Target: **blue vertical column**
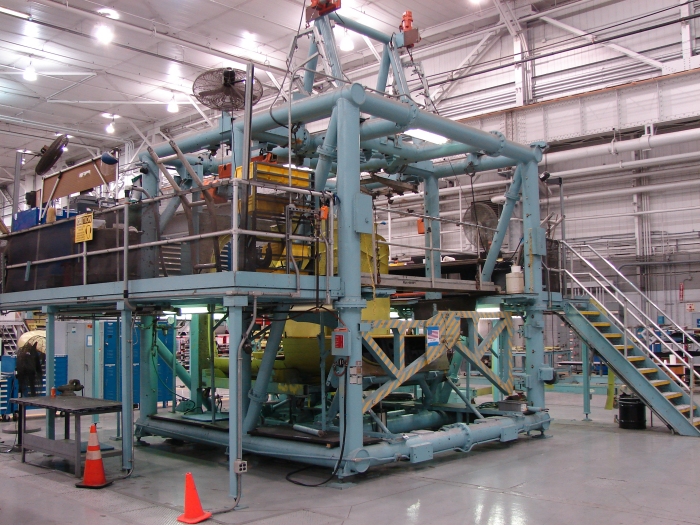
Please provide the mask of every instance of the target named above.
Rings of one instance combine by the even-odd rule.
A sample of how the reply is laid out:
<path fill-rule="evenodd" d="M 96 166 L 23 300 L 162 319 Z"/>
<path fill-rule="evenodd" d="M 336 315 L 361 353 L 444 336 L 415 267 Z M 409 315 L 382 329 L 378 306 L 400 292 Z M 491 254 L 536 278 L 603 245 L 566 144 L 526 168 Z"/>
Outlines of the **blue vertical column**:
<path fill-rule="evenodd" d="M 141 330 L 140 345 L 140 357 L 139 361 L 140 365 L 140 395 L 139 403 L 140 415 L 139 419 L 143 421 L 157 412 L 158 390 L 158 380 L 156 367 L 157 359 L 154 343 L 156 317 L 150 316 L 141 317 L 140 332 Z"/>
<path fill-rule="evenodd" d="M 341 425 L 341 434 L 345 439 L 344 452 L 346 456 L 353 451 L 360 449 L 363 444 L 363 430 L 362 343 L 360 332 L 361 312 L 367 303 L 361 298 L 361 262 L 360 235 L 357 231 L 361 222 L 355 215 L 361 212 L 355 202 L 360 202 L 360 169 L 359 108 L 348 99 L 340 99 L 337 104 L 338 122 L 338 147 L 337 193 L 340 201 L 338 213 L 338 274 L 344 287 L 344 296 L 334 304 L 340 315 L 341 327 L 348 329 L 349 341 L 349 353 L 347 374 L 347 390 L 340 389 Z M 353 465 L 346 463 L 343 472 L 348 474 L 354 471 Z"/>
<path fill-rule="evenodd" d="M 590 371 L 590 354 L 588 345 L 585 342 L 581 341 L 581 357 L 582 363 L 583 385 L 583 392 L 584 396 L 583 401 L 583 409 L 585 416 L 584 421 L 592 421 L 589 417 L 591 410 L 590 406 L 591 404 Z"/>
<path fill-rule="evenodd" d="M 552 378 L 546 376 L 544 361 L 544 310 L 546 306 L 543 289 L 542 274 L 542 257 L 546 255 L 546 242 L 545 231 L 540 225 L 539 182 L 537 162 L 533 161 L 521 167 L 522 181 L 523 216 L 524 252 L 524 280 L 526 293 L 536 295 L 533 303 L 526 308 L 523 332 L 525 340 L 526 387 L 528 402 L 531 406 L 545 407 L 545 397 L 544 380 Z"/>
<path fill-rule="evenodd" d="M 486 259 L 483 267 L 481 281 L 491 281 L 494 268 L 501 250 L 502 244 L 509 226 L 512 215 L 516 204 L 520 197 L 521 184 L 522 184 L 521 166 L 517 166 L 513 179 L 509 188 L 505 194 L 506 202 L 499 218 L 497 229 Z"/>
<path fill-rule="evenodd" d="M 144 243 L 157 241 L 159 237 L 159 232 L 156 227 L 158 223 L 159 203 L 151 203 L 144 206 L 141 213 L 141 231 L 140 242 Z M 159 247 L 151 247 L 139 250 L 140 265 L 139 268 L 141 278 L 153 278 L 159 276 L 159 268 L 158 253 Z M 142 187 L 148 193 L 144 194 L 137 194 L 136 196 L 141 198 L 154 197 L 158 195 L 160 172 L 157 165 L 152 160 L 149 155 L 145 163 L 148 168 L 148 172 L 142 175 Z"/>
<path fill-rule="evenodd" d="M 41 309 L 47 315 L 46 322 L 46 345 L 45 349 L 46 357 L 46 395 L 50 395 L 51 389 L 55 387 L 55 318 L 56 308 L 52 306 L 46 306 Z M 55 439 L 55 417 L 53 411 L 46 410 L 46 435 L 48 439 Z"/>
<path fill-rule="evenodd" d="M 133 414 L 133 343 L 132 320 L 132 312 L 124 302 L 118 302 L 118 308 L 121 312 L 121 380 L 123 429 L 122 438 L 122 470 L 131 470 L 133 467 L 133 446 L 134 432 L 133 425 L 134 421 Z"/>
<path fill-rule="evenodd" d="M 441 277 L 441 255 L 439 251 L 433 251 L 441 247 L 440 221 L 428 219 L 425 222 L 425 233 L 426 259 L 425 269 L 426 277 L 438 279 Z M 424 204 L 425 214 L 432 217 L 439 217 L 440 213 L 439 202 L 439 191 L 438 178 L 434 176 L 429 176 L 424 179 Z M 434 292 L 428 292 L 425 299 L 440 299 L 442 294 Z"/>
<path fill-rule="evenodd" d="M 236 460 L 240 460 L 242 455 L 242 444 L 240 439 L 242 427 L 242 400 L 240 355 L 239 348 L 243 333 L 242 323 L 243 319 L 243 307 L 248 304 L 248 296 L 235 296 L 224 298 L 224 306 L 228 308 L 229 352 L 229 496 L 235 498 L 239 501 L 241 492 L 241 475 L 236 473 L 234 466 Z"/>

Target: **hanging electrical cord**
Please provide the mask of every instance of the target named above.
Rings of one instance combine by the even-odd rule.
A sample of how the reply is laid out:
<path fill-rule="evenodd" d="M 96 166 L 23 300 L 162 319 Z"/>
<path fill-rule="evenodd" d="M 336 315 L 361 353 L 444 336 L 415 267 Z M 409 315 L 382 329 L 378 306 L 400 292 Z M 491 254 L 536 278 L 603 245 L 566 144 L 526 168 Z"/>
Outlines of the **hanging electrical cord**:
<path fill-rule="evenodd" d="M 290 51 L 286 63 L 287 68 L 285 74 L 275 97 L 271 104 L 269 105 L 268 110 L 269 115 L 276 124 L 287 129 L 287 125 L 277 120 L 272 113 L 272 109 L 284 89 L 284 84 L 291 72 L 292 66 L 291 62 L 296 48 L 296 43 L 295 41 Z M 295 39 L 299 36 L 306 8 L 306 0 L 304 0 L 296 34 L 294 38 Z M 291 143 L 287 146 L 291 148 Z"/>
<path fill-rule="evenodd" d="M 292 478 L 292 476 L 310 469 L 314 466 L 306 466 L 293 471 L 289 473 L 285 476 L 285 479 L 293 484 L 305 487 L 319 487 L 331 481 L 337 474 L 343 461 L 346 441 L 347 427 L 347 411 L 348 406 L 347 402 L 348 382 L 348 368 L 346 363 L 343 371 L 344 381 L 344 388 L 345 392 L 343 410 L 343 419 L 340 451 L 338 459 L 332 472 L 328 478 L 318 483 L 314 483 L 308 484 Z M 339 375 L 334 371 L 337 377 Z"/>

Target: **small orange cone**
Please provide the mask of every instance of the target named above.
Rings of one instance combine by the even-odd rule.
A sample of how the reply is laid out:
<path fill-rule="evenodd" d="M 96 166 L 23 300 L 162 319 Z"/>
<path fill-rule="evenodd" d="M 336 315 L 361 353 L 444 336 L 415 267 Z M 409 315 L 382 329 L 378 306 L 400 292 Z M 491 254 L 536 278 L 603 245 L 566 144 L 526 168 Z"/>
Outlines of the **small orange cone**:
<path fill-rule="evenodd" d="M 185 478 L 185 492 L 184 513 L 177 518 L 177 521 L 189 524 L 195 524 L 206 520 L 212 516 L 212 512 L 207 512 L 203 510 L 198 494 L 193 477 L 191 473 L 186 473 Z"/>
<path fill-rule="evenodd" d="M 95 424 L 92 424 L 90 430 L 86 458 L 83 481 L 76 484 L 76 487 L 83 488 L 100 489 L 112 484 L 112 481 L 107 482 L 106 478 Z"/>

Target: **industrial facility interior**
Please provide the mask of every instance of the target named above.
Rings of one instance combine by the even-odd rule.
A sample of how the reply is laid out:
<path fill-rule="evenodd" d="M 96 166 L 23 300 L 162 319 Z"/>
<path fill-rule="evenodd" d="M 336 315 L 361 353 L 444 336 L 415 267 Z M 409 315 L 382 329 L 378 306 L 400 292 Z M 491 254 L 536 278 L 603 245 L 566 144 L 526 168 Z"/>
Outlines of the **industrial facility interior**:
<path fill-rule="evenodd" d="M 682 0 L 213 0 L 0 0 L 0 524 L 150 525 L 192 523 L 353 525 L 358 524 L 700 524 L 700 112 L 700 2 Z"/>

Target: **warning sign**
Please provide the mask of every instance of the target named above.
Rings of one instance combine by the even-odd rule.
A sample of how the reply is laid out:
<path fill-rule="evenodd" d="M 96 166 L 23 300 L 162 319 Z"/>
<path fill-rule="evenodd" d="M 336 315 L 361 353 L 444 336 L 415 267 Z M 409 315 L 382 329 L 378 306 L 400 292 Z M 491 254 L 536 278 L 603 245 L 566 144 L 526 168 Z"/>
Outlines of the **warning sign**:
<path fill-rule="evenodd" d="M 75 221 L 75 243 L 80 243 L 90 241 L 93 239 L 93 212 L 76 216 Z"/>
<path fill-rule="evenodd" d="M 440 331 L 438 327 L 427 327 L 426 332 L 426 343 L 428 347 L 434 346 L 438 346 L 440 343 Z"/>

